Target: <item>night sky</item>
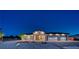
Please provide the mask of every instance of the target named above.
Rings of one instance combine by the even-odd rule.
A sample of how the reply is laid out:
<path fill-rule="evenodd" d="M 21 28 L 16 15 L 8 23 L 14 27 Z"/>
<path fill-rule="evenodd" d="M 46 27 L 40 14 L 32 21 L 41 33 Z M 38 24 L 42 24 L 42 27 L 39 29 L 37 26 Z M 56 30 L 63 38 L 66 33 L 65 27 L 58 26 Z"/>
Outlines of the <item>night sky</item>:
<path fill-rule="evenodd" d="M 26 10 L 13 10 L 15 11 L 11 10 L 7 10 L 1 11 L 0 9 L 0 28 L 2 28 L 0 31 L 3 31 L 5 35 L 16 35 L 22 33 L 31 33 L 36 30 L 39 29 L 44 30 L 46 32 L 64 32 L 74 34 L 78 34 L 79 32 L 79 11 L 75 10 L 77 11 L 70 10 L 70 11 L 65 10 L 67 11 L 63 10 L 65 11 L 59 10 L 61 11 L 57 10 L 56 11 L 52 10 L 28 10 L 30 11 Z"/>

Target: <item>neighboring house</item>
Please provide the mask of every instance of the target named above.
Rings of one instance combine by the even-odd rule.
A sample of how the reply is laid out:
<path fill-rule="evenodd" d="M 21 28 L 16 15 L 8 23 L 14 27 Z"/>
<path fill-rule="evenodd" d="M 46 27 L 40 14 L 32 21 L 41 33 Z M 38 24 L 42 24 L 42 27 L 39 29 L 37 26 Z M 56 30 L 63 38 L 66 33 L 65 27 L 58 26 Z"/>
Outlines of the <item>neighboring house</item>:
<path fill-rule="evenodd" d="M 75 34 L 77 35 L 71 35 L 70 37 L 74 38 L 75 41 L 79 41 L 79 34 Z"/>

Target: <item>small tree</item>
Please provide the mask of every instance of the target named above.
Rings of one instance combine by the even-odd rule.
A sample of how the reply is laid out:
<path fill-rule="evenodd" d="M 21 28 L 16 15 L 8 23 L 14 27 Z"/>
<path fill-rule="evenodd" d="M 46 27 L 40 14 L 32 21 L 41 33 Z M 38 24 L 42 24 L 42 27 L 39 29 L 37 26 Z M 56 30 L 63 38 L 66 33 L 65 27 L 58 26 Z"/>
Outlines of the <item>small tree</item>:
<path fill-rule="evenodd" d="M 4 35 L 1 31 L 0 34 L 0 40 L 2 40 Z"/>
<path fill-rule="evenodd" d="M 21 34 L 17 36 L 20 37 L 21 41 L 24 37 L 24 34 Z"/>

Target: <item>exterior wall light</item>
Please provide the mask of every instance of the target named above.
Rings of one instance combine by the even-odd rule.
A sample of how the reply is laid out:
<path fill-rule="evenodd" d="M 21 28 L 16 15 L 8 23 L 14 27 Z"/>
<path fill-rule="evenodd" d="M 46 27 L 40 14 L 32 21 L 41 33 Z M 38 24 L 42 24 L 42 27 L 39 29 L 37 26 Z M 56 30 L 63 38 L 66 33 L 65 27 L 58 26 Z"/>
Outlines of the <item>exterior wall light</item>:
<path fill-rule="evenodd" d="M 60 34 L 56 34 L 56 36 L 60 36 Z"/>
<path fill-rule="evenodd" d="M 65 36 L 65 34 L 60 34 L 63 36 Z"/>

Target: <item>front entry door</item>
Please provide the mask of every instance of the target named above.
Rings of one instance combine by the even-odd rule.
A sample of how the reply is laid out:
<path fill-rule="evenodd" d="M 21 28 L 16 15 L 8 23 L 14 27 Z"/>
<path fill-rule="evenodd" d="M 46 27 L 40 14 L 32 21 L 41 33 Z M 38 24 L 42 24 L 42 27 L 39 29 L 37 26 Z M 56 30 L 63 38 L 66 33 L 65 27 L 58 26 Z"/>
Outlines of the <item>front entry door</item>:
<path fill-rule="evenodd" d="M 36 35 L 36 41 L 43 41 L 44 40 L 44 36 L 42 35 Z"/>

